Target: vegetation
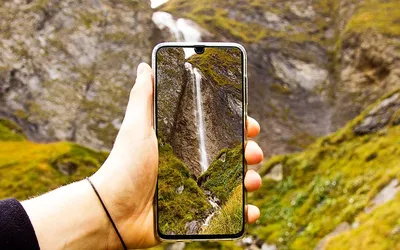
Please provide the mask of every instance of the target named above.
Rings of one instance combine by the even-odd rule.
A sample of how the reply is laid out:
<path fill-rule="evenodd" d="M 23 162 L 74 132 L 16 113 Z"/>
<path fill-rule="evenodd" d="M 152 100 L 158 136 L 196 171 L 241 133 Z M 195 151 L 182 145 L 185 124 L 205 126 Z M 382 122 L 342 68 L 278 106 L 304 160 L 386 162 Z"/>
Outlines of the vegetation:
<path fill-rule="evenodd" d="M 35 195 L 39 195 L 68 183 L 79 180 L 94 173 L 97 169 L 107 157 L 107 153 L 97 152 L 89 149 L 72 143 L 64 142 L 45 144 L 34 143 L 26 140 L 19 127 L 9 121 L 2 119 L 0 125 L 0 198 L 13 197 L 22 200 Z M 73 166 L 75 172 L 71 175 L 66 175 L 60 172 L 58 168 L 61 165 Z"/>
<path fill-rule="evenodd" d="M 398 1 L 394 0 L 366 0 L 360 7 L 347 24 L 346 31 L 350 31 L 363 32 L 368 30 L 372 30 L 380 33 L 392 36 L 400 36 L 400 21 L 399 23 L 400 10 Z"/>
<path fill-rule="evenodd" d="M 176 16 L 184 17 L 195 21 L 213 34 L 222 36 L 245 43 L 256 43 L 271 37 L 283 38 L 289 41 L 296 42 L 312 41 L 320 43 L 325 43 L 324 32 L 329 24 L 325 18 L 334 16 L 338 9 L 338 0 L 316 0 L 311 2 L 314 9 L 318 10 L 311 23 L 307 18 L 297 18 L 295 22 L 290 24 L 284 30 L 274 29 L 264 24 L 255 18 L 250 18 L 250 16 L 262 16 L 268 11 L 282 17 L 284 16 L 288 17 L 292 16 L 289 1 L 284 1 L 272 0 L 267 2 L 258 0 L 252 0 L 248 1 L 244 4 L 237 0 L 223 1 L 201 0 L 196 2 L 181 0 L 171 0 L 163 6 L 162 9 Z M 304 32 L 304 30 L 312 30 L 312 32 Z"/>
<path fill-rule="evenodd" d="M 337 250 L 346 249 L 350 250 L 367 249 L 381 250 L 388 249 L 400 249 L 400 195 L 398 194 L 394 200 L 390 201 L 386 204 L 377 208 L 370 214 L 361 213 L 357 218 L 360 224 L 358 228 L 341 234 L 329 240 L 326 250 Z"/>
<path fill-rule="evenodd" d="M 199 177 L 198 182 L 203 189 L 211 191 L 222 203 L 225 203 L 231 195 L 234 190 L 237 186 L 242 184 L 243 180 L 243 165 L 242 160 L 243 156 L 242 149 L 242 144 L 238 144 L 235 148 L 229 150 L 225 149 L 221 150 L 217 157 L 215 159 L 210 165 L 206 172 Z"/>
<path fill-rule="evenodd" d="M 185 234 L 186 232 L 185 226 L 187 222 L 204 219 L 212 208 L 203 192 L 197 185 L 196 181 L 191 176 L 189 170 L 181 160 L 180 160 L 173 154 L 172 147 L 168 144 L 161 142 L 159 144 L 159 174 L 158 191 L 159 223 L 161 232 L 165 234 L 169 234 L 173 233 L 178 234 Z"/>
<path fill-rule="evenodd" d="M 213 217 L 211 221 L 209 226 L 201 234 L 236 234 L 242 231 L 243 225 L 243 208 L 242 210 L 243 204 L 243 185 L 238 185 L 232 192 L 231 196 L 222 208 Z"/>
<path fill-rule="evenodd" d="M 14 123 L 8 120 L 1 118 L 0 119 L 0 141 L 20 141 L 25 140 L 25 137 L 21 128 L 19 127 Z"/>
<path fill-rule="evenodd" d="M 235 48 L 222 49 L 220 48 L 207 48 L 202 55 L 195 54 L 187 60 L 195 67 L 200 69 L 204 76 L 210 76 L 215 83 L 220 86 L 232 86 L 237 89 L 242 90 L 242 56 L 240 50 Z M 232 81 L 229 73 L 220 73 L 223 71 L 228 69 L 232 71 L 230 73 L 234 75 L 235 81 Z"/>
<path fill-rule="evenodd" d="M 370 214 L 364 214 L 364 209 L 371 206 L 371 201 L 383 187 L 395 178 L 400 179 L 400 168 L 398 154 L 400 150 L 400 127 L 394 124 L 390 124 L 382 130 L 375 133 L 358 136 L 354 134 L 353 129 L 376 104 L 374 104 L 344 128 L 336 133 L 320 139 L 301 153 L 273 157 L 266 163 L 261 171 L 261 175 L 265 175 L 275 166 L 282 164 L 284 180 L 276 181 L 264 177 L 264 182 L 260 191 L 249 197 L 250 203 L 260 206 L 262 216 L 256 226 L 250 229 L 251 233 L 270 243 L 278 245 L 279 249 L 309 249 L 314 247 L 323 237 L 331 232 L 342 222 L 353 223 L 356 219 L 360 224 L 359 228 L 332 239 L 331 243 L 340 238 L 330 249 L 349 249 L 345 245 L 353 249 L 394 249 L 386 246 L 396 246 L 399 237 L 398 233 L 388 237 L 388 232 L 395 229 L 397 223 L 400 219 L 400 213 L 392 212 L 399 199 L 383 205 Z M 390 212 L 391 216 L 386 218 L 391 223 L 384 223 L 383 217 Z M 379 222 L 383 224 L 377 227 L 371 226 Z M 378 242 L 381 248 L 376 247 Z"/>

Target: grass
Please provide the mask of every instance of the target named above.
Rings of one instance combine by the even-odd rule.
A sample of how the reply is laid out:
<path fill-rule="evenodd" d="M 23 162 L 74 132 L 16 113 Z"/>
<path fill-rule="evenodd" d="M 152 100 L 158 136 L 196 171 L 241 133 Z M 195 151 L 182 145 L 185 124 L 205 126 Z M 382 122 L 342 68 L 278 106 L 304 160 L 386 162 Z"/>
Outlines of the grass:
<path fill-rule="evenodd" d="M 376 32 L 391 36 L 400 36 L 400 6 L 397 0 L 368 0 L 363 3 L 352 17 L 348 23 L 345 30 L 346 31 L 364 32 L 370 30 L 376 31 Z"/>
<path fill-rule="evenodd" d="M 1 137 L 0 146 L 0 198 L 12 197 L 23 200 L 33 196 L 39 195 L 68 183 L 79 180 L 94 173 L 107 157 L 107 153 L 97 152 L 87 148 L 71 143 L 63 142 L 44 144 L 34 143 L 26 140 L 18 126 L 6 120 L 2 119 L 0 123 L 0 132 Z M 76 171 L 71 175 L 65 175 L 56 168 L 62 163 L 73 165 Z"/>
<path fill-rule="evenodd" d="M 206 172 L 199 177 L 198 182 L 203 189 L 211 191 L 223 204 L 227 202 L 233 191 L 238 185 L 242 184 L 243 176 L 243 167 L 242 160 L 243 156 L 242 151 L 242 144 L 240 144 L 234 148 L 229 150 L 225 149 L 221 150 L 218 155 L 210 165 Z M 225 154 L 225 161 L 220 160 Z"/>
<path fill-rule="evenodd" d="M 251 234 L 256 235 L 267 242 L 277 245 L 279 249 L 312 249 L 326 235 L 331 232 L 341 223 L 346 221 L 351 224 L 361 214 L 378 192 L 394 178 L 400 179 L 400 161 L 398 156 L 400 152 L 400 126 L 389 125 L 384 129 L 384 133 L 379 132 L 360 136 L 354 134 L 353 129 L 380 100 L 342 129 L 331 135 L 320 139 L 309 147 L 303 152 L 289 155 L 275 156 L 268 161 L 260 172 L 263 177 L 270 169 L 278 164 L 282 165 L 284 178 L 281 182 L 265 179 L 259 192 L 249 196 L 249 202 L 259 206 L 262 214 L 258 224 L 250 229 Z M 365 215 L 365 219 L 361 219 L 360 232 L 356 230 L 351 231 L 349 236 L 339 235 L 342 245 L 336 242 L 332 249 L 349 249 L 343 246 L 353 246 L 350 249 L 375 249 L 373 243 L 379 242 L 382 247 L 376 249 L 391 249 L 382 246 L 393 246 L 398 243 L 397 236 L 390 237 L 386 232 L 393 226 L 384 222 L 382 226 L 385 230 L 379 233 L 372 226 L 372 221 L 378 222 L 380 217 L 387 213 L 391 213 L 395 206 L 389 203 L 382 206 L 371 215 Z M 400 221 L 400 213 L 396 212 L 387 220 Z M 367 248 L 365 238 L 370 242 Z M 383 98 L 388 98 L 392 93 Z M 392 201 L 396 204 L 400 201 Z M 350 236 L 357 236 L 356 239 Z"/>
<path fill-rule="evenodd" d="M 233 190 L 231 196 L 225 204 L 221 209 L 211 220 L 210 224 L 201 234 L 237 234 L 242 230 L 243 226 L 243 186 L 240 184 Z"/>
<path fill-rule="evenodd" d="M 341 234 L 329 240 L 326 250 L 337 250 L 346 249 L 350 250 L 367 249 L 381 250 L 400 249 L 400 195 L 398 194 L 394 200 L 390 201 L 386 204 L 377 208 L 370 214 L 363 213 L 357 217 L 361 225 L 355 229 Z"/>
<path fill-rule="evenodd" d="M 165 234 L 169 234 L 173 233 L 178 234 L 186 234 L 185 224 L 194 220 L 201 220 L 209 214 L 207 213 L 211 210 L 211 206 L 208 202 L 207 198 L 202 191 L 197 185 L 196 181 L 191 176 L 189 170 L 182 161 L 177 158 L 173 153 L 172 148 L 169 144 L 159 143 L 159 177 L 158 187 L 159 223 L 161 232 Z M 178 193 L 178 188 L 183 186 L 182 192 Z"/>
<path fill-rule="evenodd" d="M 0 118 L 0 141 L 21 141 L 25 140 L 25 137 L 21 128 L 19 127 L 14 123 L 6 119 Z"/>
<path fill-rule="evenodd" d="M 203 54 L 200 55 L 196 54 L 190 57 L 188 61 L 195 67 L 200 69 L 204 76 L 209 77 L 219 86 L 232 86 L 237 89 L 242 90 L 242 58 L 241 51 L 236 48 L 229 48 L 225 49 L 217 48 L 206 48 Z M 235 80 L 236 81 L 232 81 L 231 78 L 225 77 L 228 75 L 233 75 Z M 222 72 L 227 70 L 231 72 Z"/>

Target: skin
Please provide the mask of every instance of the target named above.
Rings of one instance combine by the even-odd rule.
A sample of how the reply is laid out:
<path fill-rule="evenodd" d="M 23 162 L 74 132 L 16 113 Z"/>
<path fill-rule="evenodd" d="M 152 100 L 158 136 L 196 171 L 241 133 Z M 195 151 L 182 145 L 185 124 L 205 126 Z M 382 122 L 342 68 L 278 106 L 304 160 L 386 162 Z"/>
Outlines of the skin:
<path fill-rule="evenodd" d="M 157 177 L 158 163 L 158 152 L 156 135 L 152 125 L 153 85 L 154 78 L 150 66 L 142 62 L 138 67 L 136 83 L 131 91 L 129 101 L 124 119 L 112 150 L 108 158 L 98 171 L 91 178 L 128 248 L 145 248 L 154 246 L 160 243 L 155 234 L 153 203 Z M 83 180 L 57 189 L 41 196 L 22 202 L 33 224 L 41 249 L 122 249 L 122 245 L 91 186 L 87 181 Z M 253 119 L 249 117 L 246 123 L 249 140 L 246 145 L 245 152 L 245 158 L 248 164 L 259 164 L 263 158 L 262 150 L 251 138 L 256 136 L 260 130 L 259 124 Z M 247 191 L 252 192 L 257 190 L 261 185 L 261 178 L 254 170 L 248 170 L 244 181 Z M 246 222 L 253 223 L 260 217 L 260 211 L 256 206 L 246 205 Z"/>

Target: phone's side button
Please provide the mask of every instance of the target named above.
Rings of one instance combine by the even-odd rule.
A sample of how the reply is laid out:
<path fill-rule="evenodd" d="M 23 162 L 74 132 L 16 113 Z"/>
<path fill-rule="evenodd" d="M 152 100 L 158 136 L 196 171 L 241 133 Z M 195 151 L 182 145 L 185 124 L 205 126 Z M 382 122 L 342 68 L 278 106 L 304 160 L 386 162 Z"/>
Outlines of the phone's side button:
<path fill-rule="evenodd" d="M 248 78 L 246 75 L 245 80 L 245 85 L 246 99 L 246 105 L 248 105 L 248 90 L 249 92 L 248 83 Z"/>

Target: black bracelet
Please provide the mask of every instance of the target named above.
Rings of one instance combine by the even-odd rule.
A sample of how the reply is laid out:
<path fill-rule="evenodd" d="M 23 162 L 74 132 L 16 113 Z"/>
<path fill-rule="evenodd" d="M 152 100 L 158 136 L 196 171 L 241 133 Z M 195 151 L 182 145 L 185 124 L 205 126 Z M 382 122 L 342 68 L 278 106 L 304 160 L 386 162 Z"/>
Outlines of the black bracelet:
<path fill-rule="evenodd" d="M 111 216 L 108 211 L 99 194 L 97 190 L 89 178 L 90 177 L 86 177 L 86 180 L 89 182 L 97 196 L 103 207 L 103 208 L 107 215 L 118 236 L 123 246 L 123 249 L 126 250 L 127 250 L 127 248 L 114 222 L 111 217 Z"/>

